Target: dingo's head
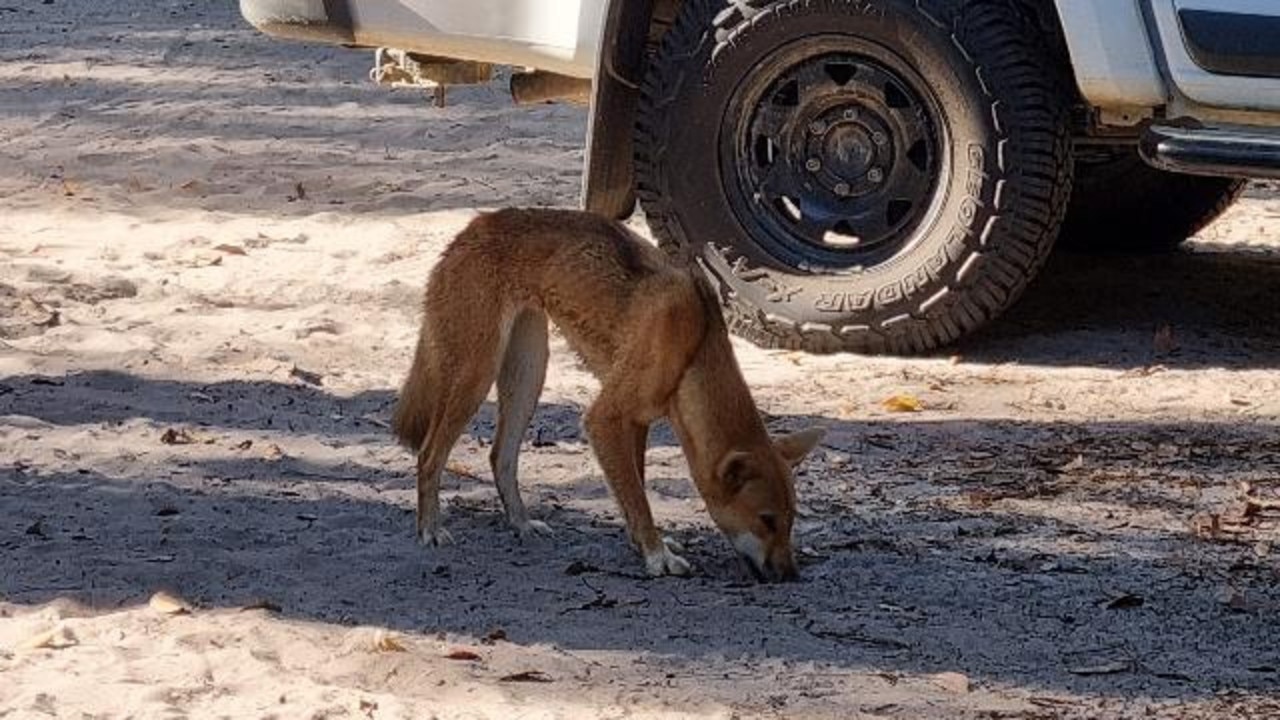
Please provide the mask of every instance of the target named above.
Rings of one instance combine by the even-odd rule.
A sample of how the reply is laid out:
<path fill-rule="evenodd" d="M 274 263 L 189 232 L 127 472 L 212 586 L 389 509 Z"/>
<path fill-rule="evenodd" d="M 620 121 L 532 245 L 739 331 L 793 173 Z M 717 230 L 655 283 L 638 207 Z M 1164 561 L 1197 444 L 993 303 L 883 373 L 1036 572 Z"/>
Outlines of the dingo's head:
<path fill-rule="evenodd" d="M 798 576 L 791 543 L 791 536 L 796 504 L 792 471 L 817 444 L 825 433 L 825 429 L 813 428 L 774 439 L 768 446 L 728 452 L 716 465 L 716 479 L 724 492 L 722 503 L 708 509 L 716 523 L 748 565 L 758 580 L 771 582 L 795 580 Z"/>

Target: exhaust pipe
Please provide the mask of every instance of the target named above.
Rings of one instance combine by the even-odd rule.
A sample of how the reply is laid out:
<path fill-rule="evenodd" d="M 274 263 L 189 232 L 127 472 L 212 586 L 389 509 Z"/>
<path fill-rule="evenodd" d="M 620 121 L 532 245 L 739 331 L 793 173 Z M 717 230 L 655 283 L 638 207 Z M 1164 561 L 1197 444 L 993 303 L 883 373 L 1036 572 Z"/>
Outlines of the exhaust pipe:
<path fill-rule="evenodd" d="M 515 104 L 532 104 L 558 100 L 579 104 L 589 103 L 592 87 L 591 80 L 542 71 L 516 72 L 510 78 L 510 90 Z"/>

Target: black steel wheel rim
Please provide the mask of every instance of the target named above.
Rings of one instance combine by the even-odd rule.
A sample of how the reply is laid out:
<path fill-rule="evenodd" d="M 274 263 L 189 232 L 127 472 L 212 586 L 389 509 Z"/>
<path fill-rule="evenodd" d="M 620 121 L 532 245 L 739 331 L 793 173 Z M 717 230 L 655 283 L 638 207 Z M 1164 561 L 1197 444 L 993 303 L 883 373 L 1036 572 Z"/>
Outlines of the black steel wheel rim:
<path fill-rule="evenodd" d="M 778 261 L 795 270 L 819 273 L 862 270 L 889 261 L 909 248 L 940 204 L 948 149 L 941 127 L 939 105 L 919 74 L 897 55 L 878 45 L 842 35 L 800 39 L 780 48 L 746 74 L 734 92 L 721 124 L 721 173 L 730 206 L 757 244 Z"/>

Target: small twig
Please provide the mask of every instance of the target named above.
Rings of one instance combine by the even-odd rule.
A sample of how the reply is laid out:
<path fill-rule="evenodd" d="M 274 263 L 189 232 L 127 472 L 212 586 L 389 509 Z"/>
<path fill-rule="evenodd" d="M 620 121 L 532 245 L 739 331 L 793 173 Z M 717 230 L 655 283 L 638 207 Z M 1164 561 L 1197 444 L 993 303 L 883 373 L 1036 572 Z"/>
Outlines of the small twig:
<path fill-rule="evenodd" d="M 360 476 L 340 475 L 336 474 L 310 471 L 298 468 L 286 467 L 282 474 L 289 476 L 295 476 L 305 478 L 311 478 L 334 481 L 356 482 L 368 479 Z"/>
<path fill-rule="evenodd" d="M 897 650 L 908 650 L 912 647 L 907 643 L 889 638 L 882 638 L 863 635 L 854 631 L 836 630 L 816 630 L 812 627 L 815 623 L 811 620 L 802 626 L 803 630 L 812 636 L 837 642 L 859 644 L 891 648 Z"/>

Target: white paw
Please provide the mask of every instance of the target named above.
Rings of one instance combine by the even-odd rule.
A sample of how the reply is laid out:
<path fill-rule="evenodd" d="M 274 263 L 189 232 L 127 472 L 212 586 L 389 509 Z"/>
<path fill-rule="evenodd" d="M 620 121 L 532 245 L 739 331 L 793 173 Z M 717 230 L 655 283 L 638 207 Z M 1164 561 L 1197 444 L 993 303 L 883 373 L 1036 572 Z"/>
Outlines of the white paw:
<path fill-rule="evenodd" d="M 423 528 L 420 532 L 418 540 L 420 544 L 427 547 L 439 547 L 454 544 L 454 540 L 450 533 L 442 527 L 433 528 Z"/>
<path fill-rule="evenodd" d="M 527 520 L 522 523 L 513 525 L 513 529 L 521 540 L 538 537 L 551 537 L 555 535 L 555 531 L 546 523 L 538 520 Z"/>
<path fill-rule="evenodd" d="M 686 576 L 691 573 L 691 566 L 689 562 L 671 550 L 665 543 L 659 550 L 645 554 L 646 570 L 650 576 L 656 577 L 665 575 Z"/>
<path fill-rule="evenodd" d="M 686 550 L 681 543 L 669 536 L 663 536 L 662 540 L 667 549 L 674 553 L 682 553 Z"/>

